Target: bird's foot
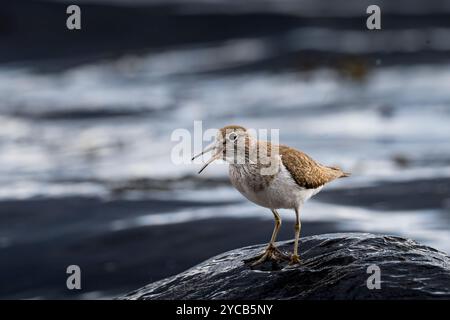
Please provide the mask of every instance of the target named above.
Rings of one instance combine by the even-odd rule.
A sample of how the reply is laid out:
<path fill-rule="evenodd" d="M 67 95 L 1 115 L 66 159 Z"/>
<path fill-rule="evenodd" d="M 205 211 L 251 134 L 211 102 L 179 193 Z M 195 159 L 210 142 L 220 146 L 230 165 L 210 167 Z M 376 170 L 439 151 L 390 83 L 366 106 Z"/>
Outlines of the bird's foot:
<path fill-rule="evenodd" d="M 254 257 L 243 261 L 246 262 L 252 262 L 251 267 L 255 266 L 263 263 L 270 260 L 272 261 L 276 261 L 289 260 L 289 257 L 284 253 L 276 247 L 274 245 L 270 244 L 265 251 L 261 254 L 255 257 Z"/>
<path fill-rule="evenodd" d="M 298 255 L 294 254 L 293 254 L 290 259 L 289 265 L 301 264 L 300 263 L 301 261 Z"/>

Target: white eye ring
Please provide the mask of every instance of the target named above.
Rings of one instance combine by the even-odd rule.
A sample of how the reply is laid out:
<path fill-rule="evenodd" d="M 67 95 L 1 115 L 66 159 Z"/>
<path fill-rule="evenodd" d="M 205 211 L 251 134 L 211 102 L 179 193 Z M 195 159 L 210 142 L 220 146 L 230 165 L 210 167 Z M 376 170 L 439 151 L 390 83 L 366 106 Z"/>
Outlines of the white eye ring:
<path fill-rule="evenodd" d="M 238 136 L 235 132 L 231 132 L 228 136 L 228 140 L 233 141 L 235 141 L 238 137 Z"/>

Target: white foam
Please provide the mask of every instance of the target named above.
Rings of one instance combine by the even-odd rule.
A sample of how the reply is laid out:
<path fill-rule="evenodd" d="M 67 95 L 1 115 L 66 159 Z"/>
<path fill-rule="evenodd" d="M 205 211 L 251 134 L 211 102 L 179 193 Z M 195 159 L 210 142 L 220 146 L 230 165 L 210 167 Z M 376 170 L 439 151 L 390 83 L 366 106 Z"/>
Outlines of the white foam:
<path fill-rule="evenodd" d="M 447 87 L 450 80 L 450 68 L 446 65 L 413 66 L 378 68 L 369 73 L 364 81 L 359 83 L 341 78 L 335 71 L 325 69 L 302 73 L 253 73 L 233 75 L 216 75 L 200 76 L 191 74 L 178 77 L 169 70 L 154 73 L 154 54 L 137 58 L 125 57 L 120 60 L 76 67 L 66 72 L 54 74 L 41 74 L 22 69 L 0 69 L 0 94 L 5 97 L 0 106 L 0 197 L 17 195 L 23 197 L 44 193 L 49 181 L 95 179 L 118 181 L 139 178 L 174 178 L 196 173 L 200 165 L 187 163 L 176 166 L 170 158 L 174 142 L 170 141 L 172 131 L 179 128 L 193 129 L 193 120 L 204 119 L 204 129 L 235 122 L 254 128 L 280 129 L 281 142 L 303 150 L 324 164 L 338 165 L 353 173 L 353 178 L 331 185 L 331 188 L 348 185 L 367 184 L 380 179 L 399 180 L 444 176 L 449 176 L 450 142 L 450 111 L 447 106 L 450 101 L 450 94 Z M 116 118 L 52 121 L 27 118 L 27 112 L 34 114 L 70 110 L 74 107 L 83 110 L 123 111 L 138 110 L 171 110 L 163 113 Z M 185 49 L 169 55 L 165 64 L 169 68 L 172 60 L 189 58 L 203 49 Z M 215 163 L 202 173 L 206 177 L 225 177 L 227 173 L 226 165 Z M 243 40 L 242 42 L 222 44 L 231 51 L 241 48 L 259 48 L 259 41 Z M 410 167 L 399 167 L 392 159 L 399 155 L 414 161 Z M 443 160 L 425 165 L 416 165 L 425 155 Z M 42 183 L 42 188 L 25 187 L 15 181 L 31 181 L 31 185 Z M 81 187 L 67 188 L 61 185 L 61 192 L 84 192 Z M 392 115 L 385 116 L 379 109 L 386 105 L 392 109 Z M 24 112 L 25 116 L 16 117 L 13 112 Z M 86 185 L 86 192 L 93 189 Z M 166 59 L 160 53 L 158 59 Z"/>

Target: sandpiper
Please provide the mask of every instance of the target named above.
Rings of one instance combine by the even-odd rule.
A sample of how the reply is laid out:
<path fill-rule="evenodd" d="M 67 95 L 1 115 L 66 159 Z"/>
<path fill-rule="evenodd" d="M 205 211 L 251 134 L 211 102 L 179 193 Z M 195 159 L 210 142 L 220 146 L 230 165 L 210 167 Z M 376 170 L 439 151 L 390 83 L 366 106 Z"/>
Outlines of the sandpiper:
<path fill-rule="evenodd" d="M 289 146 L 273 144 L 269 142 L 258 140 L 250 134 L 248 130 L 241 126 L 231 125 L 219 130 L 213 143 L 207 147 L 199 154 L 194 156 L 192 160 L 209 151 L 213 151 L 213 155 L 198 172 L 200 173 L 211 163 L 216 160 L 222 159 L 229 163 L 229 175 L 232 185 L 249 200 L 272 211 L 275 219 L 275 226 L 269 243 L 265 251 L 260 255 L 254 258 L 252 265 L 256 265 L 269 260 L 275 260 L 289 259 L 291 264 L 299 263 L 298 247 L 301 225 L 299 213 L 301 208 L 306 201 L 321 190 L 324 185 L 336 179 L 349 176 L 349 174 L 336 167 L 332 167 L 321 165 L 306 154 Z M 295 240 L 293 253 L 289 258 L 274 245 L 281 223 L 281 217 L 276 209 L 293 209 L 296 215 L 295 230 Z"/>

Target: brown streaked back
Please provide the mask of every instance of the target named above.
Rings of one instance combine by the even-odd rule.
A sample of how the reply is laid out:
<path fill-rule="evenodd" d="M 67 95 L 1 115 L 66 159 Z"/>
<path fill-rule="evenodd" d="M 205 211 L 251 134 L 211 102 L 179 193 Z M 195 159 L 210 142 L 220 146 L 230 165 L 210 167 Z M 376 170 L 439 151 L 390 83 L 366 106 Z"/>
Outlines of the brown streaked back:
<path fill-rule="evenodd" d="M 281 156 L 282 162 L 290 173 L 292 177 L 299 186 L 308 189 L 314 189 L 319 187 L 338 178 L 350 176 L 337 167 L 330 167 L 324 166 L 318 163 L 306 154 L 300 151 L 290 147 L 281 145 L 279 147 L 279 152 Z"/>

